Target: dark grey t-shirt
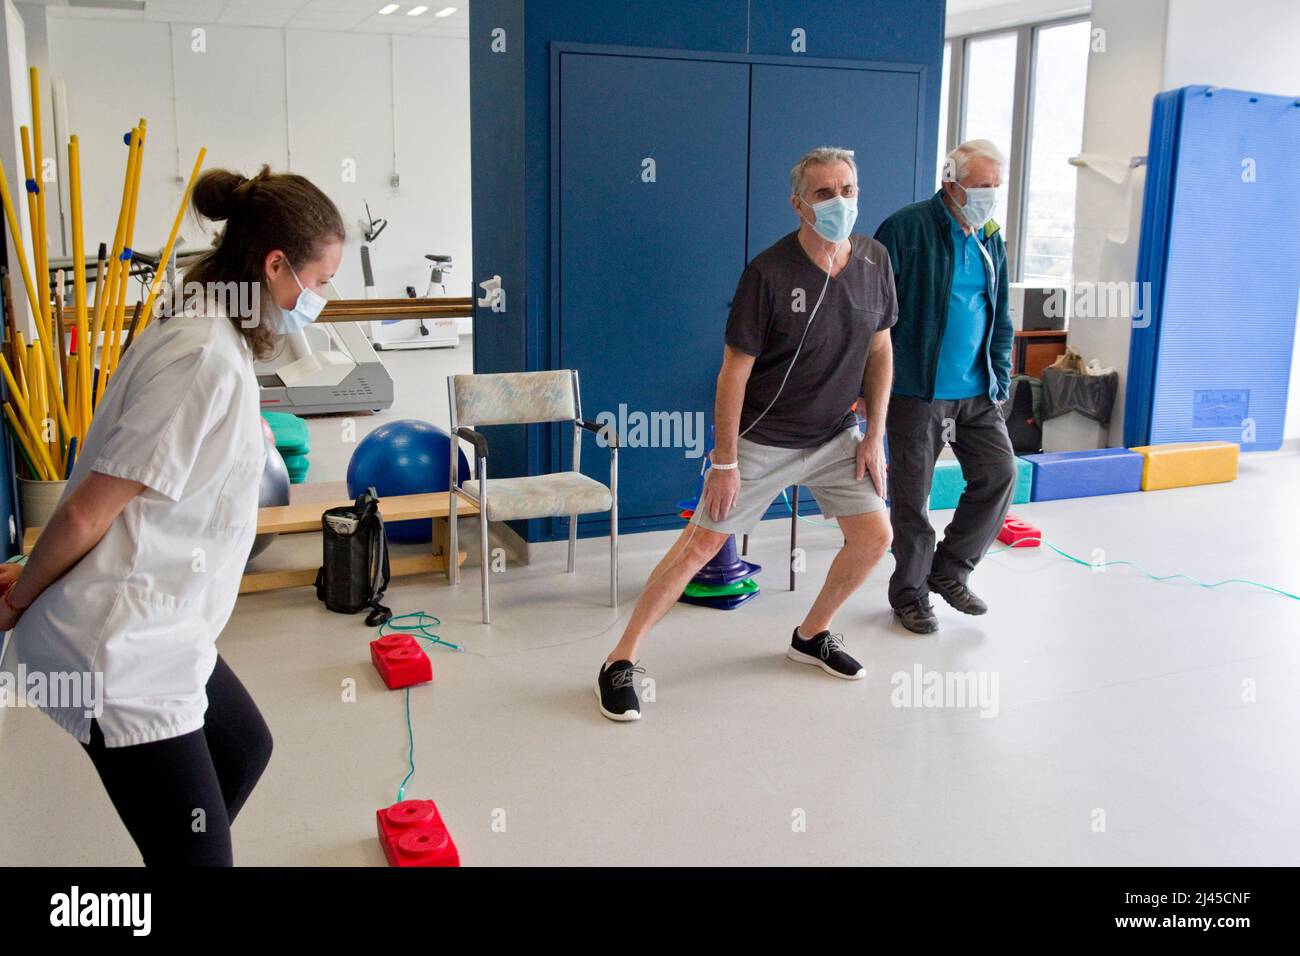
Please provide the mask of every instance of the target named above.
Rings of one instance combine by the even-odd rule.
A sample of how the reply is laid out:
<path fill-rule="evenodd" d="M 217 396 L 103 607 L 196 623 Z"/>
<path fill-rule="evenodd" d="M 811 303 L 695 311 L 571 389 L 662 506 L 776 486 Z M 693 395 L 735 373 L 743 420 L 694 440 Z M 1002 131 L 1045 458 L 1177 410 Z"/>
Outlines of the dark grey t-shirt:
<path fill-rule="evenodd" d="M 754 258 L 744 270 L 735 295 L 725 335 L 725 344 L 755 357 L 741 412 L 740 431 L 744 432 L 774 399 L 788 368 L 791 372 L 776 402 L 744 437 L 760 444 L 791 448 L 818 448 L 854 422 L 850 409 L 862 391 L 868 351 L 875 332 L 892 327 L 897 320 L 897 303 L 890 259 L 884 247 L 874 239 L 855 234 L 850 237 L 852 250 L 849 263 L 829 283 L 793 369 L 789 368 L 826 280 L 826 271 L 811 260 L 794 231 Z"/>

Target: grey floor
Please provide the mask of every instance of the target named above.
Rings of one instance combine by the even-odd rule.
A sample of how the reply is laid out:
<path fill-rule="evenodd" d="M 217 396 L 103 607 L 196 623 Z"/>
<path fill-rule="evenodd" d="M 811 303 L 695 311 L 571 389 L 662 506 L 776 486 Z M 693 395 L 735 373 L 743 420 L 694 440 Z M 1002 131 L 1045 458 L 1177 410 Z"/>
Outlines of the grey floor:
<path fill-rule="evenodd" d="M 480 625 L 476 567 L 457 591 L 430 580 L 401 580 L 388 592 L 395 611 L 428 610 L 444 621 L 438 632 L 467 651 L 431 650 L 436 683 L 411 692 L 417 768 L 407 795 L 437 800 L 467 865 L 602 864 L 1300 864 L 1296 741 L 1300 734 L 1300 603 L 1234 584 L 1207 591 L 1184 583 L 1154 583 L 1124 565 L 1099 573 L 1041 550 L 991 554 L 972 581 L 993 609 L 979 620 L 940 607 L 941 633 L 917 638 L 890 625 L 884 593 L 889 558 L 836 621 L 869 672 L 866 681 L 846 683 L 784 660 L 784 648 L 841 540 L 836 530 L 811 522 L 800 529 L 809 562 L 796 594 L 785 590 L 786 521 L 763 523 L 750 545 L 764 592 L 736 613 L 677 606 L 647 642 L 642 656 L 655 696 L 638 724 L 611 724 L 595 710 L 592 682 L 644 580 L 675 532 L 624 536 L 620 613 L 605 607 L 606 540 L 581 540 L 577 575 L 563 575 L 563 545 L 535 548 L 532 564 L 496 576 L 494 625 Z M 277 739 L 272 765 L 235 826 L 237 862 L 247 865 L 382 865 L 373 812 L 392 802 L 407 766 L 404 694 L 385 690 L 367 659 L 370 633 L 359 620 L 329 613 L 305 590 L 244 596 L 218 647 L 258 701 Z M 1246 456 L 1236 484 L 1017 506 L 1053 544 L 1086 560 L 1135 561 L 1157 574 L 1250 578 L 1300 593 L 1294 543 L 1300 536 L 1300 456 L 1278 453 Z M 0 725 L 0 860 L 9 864 L 136 864 L 137 856 L 79 747 L 39 712 L 17 709 Z M 895 707 L 893 678 L 917 669 L 942 674 L 972 673 L 997 682 L 996 715 L 973 707 Z M 453 366 L 460 358 L 407 352 L 401 362 Z M 356 702 L 342 699 L 349 678 L 357 682 Z"/>

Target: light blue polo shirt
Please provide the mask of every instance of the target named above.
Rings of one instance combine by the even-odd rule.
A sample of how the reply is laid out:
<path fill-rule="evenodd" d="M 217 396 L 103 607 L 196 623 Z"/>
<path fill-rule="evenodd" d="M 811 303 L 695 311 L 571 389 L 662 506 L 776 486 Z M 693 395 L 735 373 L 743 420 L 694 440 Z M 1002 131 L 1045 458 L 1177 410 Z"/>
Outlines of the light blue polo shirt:
<path fill-rule="evenodd" d="M 978 230 L 967 236 L 954 216 L 945 208 L 949 220 L 954 251 L 952 288 L 948 305 L 948 318 L 940 348 L 935 387 L 935 399 L 963 399 L 988 393 L 987 368 L 983 347 L 988 318 L 988 304 L 985 261 L 979 245 Z"/>

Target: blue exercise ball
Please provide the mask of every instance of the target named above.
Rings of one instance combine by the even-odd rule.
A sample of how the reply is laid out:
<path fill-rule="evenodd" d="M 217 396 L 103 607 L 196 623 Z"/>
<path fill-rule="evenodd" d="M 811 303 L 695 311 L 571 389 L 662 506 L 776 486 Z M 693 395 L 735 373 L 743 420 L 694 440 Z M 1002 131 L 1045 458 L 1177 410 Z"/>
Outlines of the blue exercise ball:
<path fill-rule="evenodd" d="M 418 420 L 401 420 L 377 427 L 359 443 L 350 460 L 347 472 L 348 494 L 354 498 L 369 487 L 374 487 L 379 497 L 448 491 L 451 439 L 447 432 L 430 423 Z M 386 523 L 385 528 L 389 541 L 401 543 L 431 542 L 432 537 L 432 518 Z M 458 474 L 461 484 L 470 474 L 468 461 L 463 451 L 458 451 Z"/>

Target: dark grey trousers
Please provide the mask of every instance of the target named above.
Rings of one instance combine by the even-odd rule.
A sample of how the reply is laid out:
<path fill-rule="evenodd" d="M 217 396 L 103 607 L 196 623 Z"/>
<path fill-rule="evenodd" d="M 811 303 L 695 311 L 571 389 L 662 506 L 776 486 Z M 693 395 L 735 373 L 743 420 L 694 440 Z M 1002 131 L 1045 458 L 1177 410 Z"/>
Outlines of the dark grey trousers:
<path fill-rule="evenodd" d="M 889 461 L 888 470 L 893 549 L 896 566 L 889 585 L 890 605 L 898 609 L 928 595 L 927 579 L 932 570 L 964 582 L 997 536 L 1012 500 L 1016 478 L 1015 455 L 999 408 L 987 395 L 968 399 L 928 401 L 896 395 L 890 397 L 886 425 Z M 935 463 L 946 441 L 950 444 L 968 482 L 937 549 L 927 509 Z"/>

